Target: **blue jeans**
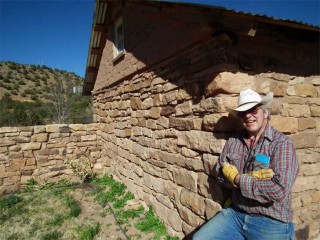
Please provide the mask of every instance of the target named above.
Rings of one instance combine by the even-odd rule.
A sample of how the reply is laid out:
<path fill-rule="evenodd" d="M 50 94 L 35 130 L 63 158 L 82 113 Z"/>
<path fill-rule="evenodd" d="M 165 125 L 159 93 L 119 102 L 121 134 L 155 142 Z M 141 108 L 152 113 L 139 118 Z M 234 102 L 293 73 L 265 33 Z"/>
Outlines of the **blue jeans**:
<path fill-rule="evenodd" d="M 238 211 L 232 208 L 228 208 L 223 210 L 212 218 L 204 225 L 200 229 L 193 237 L 193 240 L 242 240 L 246 239 L 251 240 L 294 240 L 294 223 L 284 223 L 280 221 L 275 220 L 271 218 L 262 216 L 252 216 L 248 214 Z"/>

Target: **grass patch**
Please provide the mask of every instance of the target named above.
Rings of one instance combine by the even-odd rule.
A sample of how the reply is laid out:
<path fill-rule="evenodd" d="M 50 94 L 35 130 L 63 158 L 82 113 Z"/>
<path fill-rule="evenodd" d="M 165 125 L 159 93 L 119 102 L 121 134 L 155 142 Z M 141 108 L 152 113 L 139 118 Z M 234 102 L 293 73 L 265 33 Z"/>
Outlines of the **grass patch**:
<path fill-rule="evenodd" d="M 0 239 L 18 239 L 53 240 L 57 239 L 66 240 L 72 239 L 81 240 L 91 240 L 108 238 L 111 232 L 115 239 L 147 239 L 176 240 L 178 239 L 167 234 L 164 223 L 159 220 L 151 207 L 147 212 L 144 207 L 133 201 L 134 206 L 127 204 L 129 200 L 133 200 L 136 197 L 126 189 L 125 185 L 116 181 L 112 177 L 106 176 L 95 179 L 90 183 L 93 187 L 89 194 L 81 191 L 84 195 L 80 196 L 80 191 L 74 192 L 78 188 L 65 180 L 41 184 L 37 183 L 34 179 L 29 180 L 24 190 L 8 196 L 0 198 Z M 81 206 L 84 205 L 102 210 L 87 211 L 83 216 Z"/>
<path fill-rule="evenodd" d="M 100 225 L 101 224 L 97 223 L 93 226 L 81 227 L 78 229 L 79 235 L 79 240 L 93 240 L 95 236 L 99 233 Z"/>
<path fill-rule="evenodd" d="M 141 230 L 143 232 L 154 232 L 154 239 L 160 239 L 161 236 L 166 235 L 166 228 L 163 222 L 159 220 L 159 219 L 155 214 L 152 208 L 149 208 L 149 210 L 146 214 L 144 220 L 141 221 L 136 224 L 137 229 Z"/>

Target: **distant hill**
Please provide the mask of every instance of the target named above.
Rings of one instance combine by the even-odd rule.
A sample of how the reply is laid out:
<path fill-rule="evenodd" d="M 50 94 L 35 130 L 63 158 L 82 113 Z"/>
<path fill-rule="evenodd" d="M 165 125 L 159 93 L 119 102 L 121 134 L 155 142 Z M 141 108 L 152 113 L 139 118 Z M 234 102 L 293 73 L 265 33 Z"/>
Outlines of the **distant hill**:
<path fill-rule="evenodd" d="M 72 72 L 67 72 L 62 70 L 50 68 L 44 65 L 25 65 L 12 62 L 0 62 L 0 127 L 5 126 L 14 126 L 37 125 L 57 123 L 87 123 L 92 121 L 92 106 L 91 97 L 86 96 L 82 96 L 82 89 L 83 79 Z"/>
<path fill-rule="evenodd" d="M 72 72 L 67 72 L 62 70 L 50 68 L 44 65 L 26 65 L 20 64 L 13 62 L 0 62 L 0 98 L 2 98 L 5 94 L 10 96 L 12 100 L 23 101 L 33 101 L 37 100 L 44 101 L 51 101 L 52 90 L 54 86 L 61 83 L 62 81 L 65 86 L 68 84 L 73 88 L 73 91 L 80 92 L 82 91 L 82 87 L 83 79 Z"/>

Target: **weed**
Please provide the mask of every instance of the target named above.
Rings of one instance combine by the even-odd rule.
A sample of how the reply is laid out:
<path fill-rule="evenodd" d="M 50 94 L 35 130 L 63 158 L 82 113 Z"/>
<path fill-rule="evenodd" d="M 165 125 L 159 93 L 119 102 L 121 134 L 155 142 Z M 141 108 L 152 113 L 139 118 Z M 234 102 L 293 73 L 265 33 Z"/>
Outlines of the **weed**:
<path fill-rule="evenodd" d="M 165 226 L 158 218 L 155 214 L 152 208 L 149 208 L 149 210 L 146 214 L 145 219 L 140 222 L 138 222 L 135 227 L 143 232 L 153 232 L 154 234 L 154 239 L 160 239 L 160 237 L 166 234 L 166 230 Z"/>
<path fill-rule="evenodd" d="M 106 175 L 103 176 L 99 178 L 96 178 L 90 182 L 93 184 L 100 185 L 111 186 L 115 183 L 117 182 L 111 177 Z"/>
<path fill-rule="evenodd" d="M 118 211 L 117 213 L 118 219 L 124 220 L 137 218 L 142 214 L 144 213 L 144 208 L 143 206 L 139 206 L 137 209 L 123 210 Z"/>
<path fill-rule="evenodd" d="M 93 226 L 83 227 L 79 229 L 78 228 L 79 234 L 79 240 L 90 240 L 94 239 L 94 238 L 99 232 L 100 228 L 100 224 L 98 223 L 97 223 Z"/>
<path fill-rule="evenodd" d="M 13 194 L 14 195 L 9 195 L 9 196 L 1 200 L 0 201 L 0 210 L 5 208 L 9 208 L 21 201 L 22 199 L 17 196 Z"/>
<path fill-rule="evenodd" d="M 135 198 L 133 194 L 132 193 L 128 193 L 122 198 L 117 199 L 113 205 L 115 209 L 123 208 L 126 204 L 128 200 L 131 200 Z"/>
<path fill-rule="evenodd" d="M 59 214 L 58 214 L 52 219 L 54 220 L 49 221 L 48 225 L 55 226 L 61 226 L 63 223 L 65 219 L 65 217 L 63 215 Z"/>
<path fill-rule="evenodd" d="M 70 196 L 66 196 L 65 198 L 67 205 L 70 209 L 70 211 L 69 216 L 72 217 L 77 217 L 81 212 L 81 210 L 80 203 Z"/>
<path fill-rule="evenodd" d="M 178 237 L 166 236 L 165 240 L 179 240 L 179 238 Z"/>
<path fill-rule="evenodd" d="M 26 184 L 28 186 L 34 186 L 38 184 L 39 183 L 32 178 L 28 180 Z"/>
<path fill-rule="evenodd" d="M 61 239 L 61 238 L 63 234 L 57 231 L 53 231 L 48 233 L 47 233 L 40 238 L 40 240 L 56 240 Z"/>
<path fill-rule="evenodd" d="M 89 159 L 85 158 L 75 159 L 66 158 L 64 161 L 64 162 L 68 167 L 72 169 L 75 175 L 80 178 L 81 182 L 84 182 L 89 180 L 93 178 L 94 176 L 92 169 L 93 166 Z"/>
<path fill-rule="evenodd" d="M 8 240 L 18 240 L 19 238 L 18 239 L 18 234 L 15 233 L 11 235 L 8 237 Z"/>
<path fill-rule="evenodd" d="M 23 213 L 27 211 L 26 210 L 23 205 L 22 202 L 22 198 L 19 197 L 15 195 L 9 195 L 9 196 L 5 198 L 0 200 L 0 224 L 4 223 L 5 222 L 11 218 L 15 216 Z"/>

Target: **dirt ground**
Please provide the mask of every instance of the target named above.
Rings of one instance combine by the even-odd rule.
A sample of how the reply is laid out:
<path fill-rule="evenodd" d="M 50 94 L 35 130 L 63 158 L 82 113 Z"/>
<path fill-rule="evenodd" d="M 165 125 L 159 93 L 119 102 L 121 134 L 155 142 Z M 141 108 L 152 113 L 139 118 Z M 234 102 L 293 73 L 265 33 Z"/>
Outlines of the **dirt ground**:
<path fill-rule="evenodd" d="M 134 227 L 135 223 L 141 219 L 132 219 L 129 224 L 123 224 L 121 225 L 116 222 L 118 222 L 114 214 L 113 215 L 114 210 L 110 204 L 104 207 L 95 201 L 95 196 L 90 195 L 91 188 L 87 186 L 79 187 L 71 194 L 76 200 L 80 202 L 82 211 L 80 215 L 78 216 L 79 220 L 88 218 L 100 224 L 100 229 L 99 234 L 94 239 L 101 240 L 121 240 L 126 240 L 130 238 L 130 240 L 142 240 L 153 239 L 152 234 L 143 233 Z M 131 204 L 131 208 L 138 207 L 139 202 L 136 201 Z"/>

